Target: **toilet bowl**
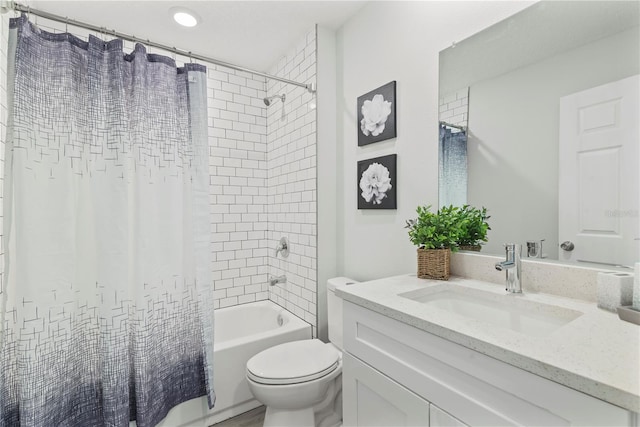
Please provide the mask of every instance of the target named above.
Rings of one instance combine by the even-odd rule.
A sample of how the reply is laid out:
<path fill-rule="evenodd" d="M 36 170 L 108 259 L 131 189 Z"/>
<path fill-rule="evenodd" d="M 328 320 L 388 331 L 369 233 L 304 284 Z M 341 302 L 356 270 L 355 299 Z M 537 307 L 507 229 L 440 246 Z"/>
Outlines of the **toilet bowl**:
<path fill-rule="evenodd" d="M 356 282 L 347 278 L 340 277 L 329 280 L 327 284 L 328 329 L 330 343 L 325 343 L 317 339 L 294 341 L 278 345 L 258 353 L 247 362 L 247 380 L 254 397 L 266 406 L 264 427 L 333 427 L 341 425 L 342 409 L 342 300 L 335 296 L 335 288 Z"/>
<path fill-rule="evenodd" d="M 333 426 L 339 424 L 341 417 L 341 402 L 335 402 L 336 398 L 341 398 L 341 376 L 342 366 L 341 353 L 331 344 L 326 344 L 319 340 L 314 339 L 285 343 L 268 349 L 251 358 L 247 364 L 247 380 L 254 397 L 267 407 L 264 425 L 268 427 L 283 426 L 298 426 L 302 427 Z"/>

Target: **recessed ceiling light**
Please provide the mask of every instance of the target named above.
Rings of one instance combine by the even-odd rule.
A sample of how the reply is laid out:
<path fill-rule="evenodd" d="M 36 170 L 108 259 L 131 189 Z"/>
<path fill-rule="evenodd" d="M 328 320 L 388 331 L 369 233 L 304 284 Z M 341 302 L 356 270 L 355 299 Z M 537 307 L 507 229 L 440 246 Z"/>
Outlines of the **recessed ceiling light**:
<path fill-rule="evenodd" d="M 199 22 L 199 20 L 196 14 L 190 10 L 181 7 L 179 8 L 174 8 L 170 9 L 170 12 L 176 22 L 181 25 L 187 27 L 192 27 L 196 26 Z"/>

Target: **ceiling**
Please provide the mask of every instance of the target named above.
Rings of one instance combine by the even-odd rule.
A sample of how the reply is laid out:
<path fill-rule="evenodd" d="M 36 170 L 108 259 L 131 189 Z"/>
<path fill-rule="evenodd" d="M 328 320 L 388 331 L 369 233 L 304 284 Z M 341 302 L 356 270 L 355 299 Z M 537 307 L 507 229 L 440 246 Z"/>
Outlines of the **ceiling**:
<path fill-rule="evenodd" d="M 18 0 L 22 4 L 38 9 L 139 37 L 256 70 L 265 72 L 317 24 L 335 31 L 362 7 L 367 1 L 242 1 L 151 1 L 87 0 L 65 1 L 35 0 L 27 2 Z M 201 23 L 193 28 L 181 27 L 173 21 L 168 9 L 176 6 L 189 8 L 200 17 Z"/>

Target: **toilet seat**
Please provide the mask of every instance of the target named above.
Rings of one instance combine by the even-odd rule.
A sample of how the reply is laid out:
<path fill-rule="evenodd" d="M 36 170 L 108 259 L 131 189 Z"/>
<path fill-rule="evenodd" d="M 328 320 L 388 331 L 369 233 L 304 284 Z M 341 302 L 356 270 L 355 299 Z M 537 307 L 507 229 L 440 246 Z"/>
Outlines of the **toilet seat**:
<path fill-rule="evenodd" d="M 289 342 L 272 347 L 259 353 L 251 358 L 247 363 L 247 377 L 253 381 L 263 384 L 274 385 L 294 384 L 306 382 L 321 378 L 336 370 L 339 366 L 340 354 L 334 346 L 326 344 L 318 339 Z"/>

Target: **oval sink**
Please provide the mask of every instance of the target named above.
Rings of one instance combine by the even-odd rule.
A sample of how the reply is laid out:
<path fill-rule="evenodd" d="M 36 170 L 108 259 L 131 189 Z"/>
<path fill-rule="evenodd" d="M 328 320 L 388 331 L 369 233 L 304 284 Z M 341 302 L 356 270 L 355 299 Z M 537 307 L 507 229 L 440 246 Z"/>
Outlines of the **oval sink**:
<path fill-rule="evenodd" d="M 424 304 L 429 307 L 445 311 L 476 320 L 486 322 L 498 327 L 533 336 L 546 336 L 579 317 L 584 313 L 578 311 L 524 299 L 522 294 L 501 294 L 483 291 L 458 285 L 442 284 L 398 294 L 398 296 Z"/>

